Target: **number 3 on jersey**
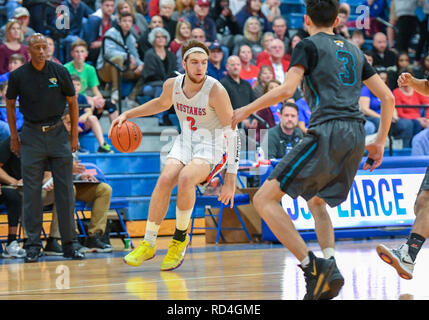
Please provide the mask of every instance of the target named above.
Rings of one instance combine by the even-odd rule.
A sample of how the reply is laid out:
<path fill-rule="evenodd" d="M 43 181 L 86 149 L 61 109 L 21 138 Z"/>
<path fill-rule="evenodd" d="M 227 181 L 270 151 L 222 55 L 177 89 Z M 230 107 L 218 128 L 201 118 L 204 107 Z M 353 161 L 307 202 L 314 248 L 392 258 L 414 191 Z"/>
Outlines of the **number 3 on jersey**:
<path fill-rule="evenodd" d="M 196 120 L 193 117 L 189 116 L 187 118 L 188 123 L 189 121 L 190 123 L 190 128 L 192 131 L 196 131 L 197 129 L 197 127 L 195 125 Z"/>
<path fill-rule="evenodd" d="M 352 86 L 356 84 L 356 78 L 355 59 L 353 55 L 349 52 L 344 50 L 339 50 L 336 52 L 336 56 L 338 60 L 344 63 L 344 66 L 345 72 L 339 73 L 339 77 L 342 84 L 348 86 Z"/>

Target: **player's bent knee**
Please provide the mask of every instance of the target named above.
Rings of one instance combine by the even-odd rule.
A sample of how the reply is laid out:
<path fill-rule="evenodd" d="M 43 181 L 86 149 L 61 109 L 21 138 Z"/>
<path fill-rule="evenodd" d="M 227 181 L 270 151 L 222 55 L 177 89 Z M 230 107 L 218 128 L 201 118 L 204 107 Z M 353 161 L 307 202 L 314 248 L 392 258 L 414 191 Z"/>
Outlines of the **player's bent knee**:
<path fill-rule="evenodd" d="M 183 190 L 184 190 L 195 187 L 196 184 L 192 175 L 185 173 L 187 174 L 182 174 L 182 172 L 179 176 L 178 181 L 178 189 Z"/>
<path fill-rule="evenodd" d="M 308 201 L 308 205 L 311 206 L 319 207 L 320 206 L 326 206 L 326 202 L 322 199 L 316 196 L 312 198 Z"/>
<path fill-rule="evenodd" d="M 255 208 L 258 212 L 261 215 L 263 211 L 264 204 L 266 204 L 267 200 L 266 195 L 264 190 L 260 189 L 259 189 L 254 196 L 252 201 Z"/>
<path fill-rule="evenodd" d="M 323 199 L 316 197 L 314 197 L 308 201 L 307 204 L 309 209 L 313 216 L 316 215 L 320 213 L 327 213 L 326 210 L 324 210 L 326 207 L 326 203 Z"/>
<path fill-rule="evenodd" d="M 173 176 L 166 174 L 161 174 L 158 179 L 157 185 L 162 188 L 164 189 L 167 188 L 173 188 L 175 183 L 175 179 Z"/>

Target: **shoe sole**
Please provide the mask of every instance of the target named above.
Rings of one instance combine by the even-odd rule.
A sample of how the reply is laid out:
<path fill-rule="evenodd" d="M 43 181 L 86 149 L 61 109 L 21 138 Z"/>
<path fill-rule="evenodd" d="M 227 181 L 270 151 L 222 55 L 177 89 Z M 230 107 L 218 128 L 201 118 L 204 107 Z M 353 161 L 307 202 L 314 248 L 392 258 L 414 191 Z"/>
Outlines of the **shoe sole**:
<path fill-rule="evenodd" d="M 328 280 L 331 276 L 334 269 L 335 265 L 333 261 L 325 262 L 330 264 L 329 265 L 326 271 L 321 273 L 318 278 L 315 290 L 314 292 L 313 290 L 313 296 L 312 300 L 319 300 L 319 299 Z"/>
<path fill-rule="evenodd" d="M 381 245 L 378 245 L 376 249 L 379 256 L 384 262 L 392 266 L 397 272 L 400 277 L 406 280 L 410 280 L 414 277 L 409 272 L 402 267 L 400 262 L 398 258 L 392 254 L 390 250 L 386 247 L 384 245 L 380 244 Z"/>
<path fill-rule="evenodd" d="M 136 267 L 140 266 L 143 262 L 153 259 L 156 255 L 155 253 L 153 256 L 149 258 L 142 261 L 141 263 L 137 264 L 132 264 L 128 262 L 125 258 L 124 256 L 123 260 L 126 264 L 131 266 Z"/>
<path fill-rule="evenodd" d="M 184 255 L 182 259 L 180 262 L 177 266 L 170 268 L 166 269 L 162 269 L 161 267 L 161 271 L 171 271 L 176 269 L 180 267 L 184 261 Z"/>
<path fill-rule="evenodd" d="M 3 253 L 2 256 L 2 257 L 7 258 L 24 258 L 27 256 L 25 255 L 11 255 Z"/>
<path fill-rule="evenodd" d="M 330 300 L 336 297 L 339 293 L 341 289 L 344 285 L 344 280 L 342 277 L 338 279 L 335 279 L 325 284 L 325 287 L 321 294 L 319 299 L 322 300 Z"/>
<path fill-rule="evenodd" d="M 92 248 L 88 248 L 87 253 L 108 253 L 113 252 L 113 249 L 104 249 Z"/>
<path fill-rule="evenodd" d="M 46 251 L 45 250 L 44 255 L 49 256 L 63 256 L 63 253 L 52 252 Z"/>
<path fill-rule="evenodd" d="M 162 269 L 161 267 L 161 271 L 171 271 L 176 269 L 180 267 L 183 263 L 185 258 L 186 252 L 190 244 L 190 240 L 186 246 L 182 259 L 178 265 L 174 267 L 166 269 Z"/>

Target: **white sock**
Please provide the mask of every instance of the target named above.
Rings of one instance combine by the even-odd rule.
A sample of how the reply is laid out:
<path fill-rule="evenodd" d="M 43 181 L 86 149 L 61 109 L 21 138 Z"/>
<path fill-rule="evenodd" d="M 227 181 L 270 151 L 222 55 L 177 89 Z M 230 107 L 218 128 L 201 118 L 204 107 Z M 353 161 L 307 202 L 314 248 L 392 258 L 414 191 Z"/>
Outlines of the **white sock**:
<path fill-rule="evenodd" d="M 145 233 L 144 240 L 148 242 L 151 246 L 152 247 L 154 247 L 156 242 L 157 236 L 160 227 L 161 226 L 154 223 L 156 222 L 148 221 L 146 225 L 146 231 Z"/>
<path fill-rule="evenodd" d="M 334 257 L 335 255 L 335 249 L 333 248 L 326 248 L 322 250 L 323 254 L 325 259 L 329 259 L 330 257 Z"/>
<path fill-rule="evenodd" d="M 301 262 L 302 267 L 305 268 L 309 265 L 310 261 L 310 257 L 307 255 Z"/>
<path fill-rule="evenodd" d="M 180 210 L 176 205 L 176 227 L 177 229 L 182 231 L 187 230 L 193 210 L 193 208 L 186 210 Z"/>

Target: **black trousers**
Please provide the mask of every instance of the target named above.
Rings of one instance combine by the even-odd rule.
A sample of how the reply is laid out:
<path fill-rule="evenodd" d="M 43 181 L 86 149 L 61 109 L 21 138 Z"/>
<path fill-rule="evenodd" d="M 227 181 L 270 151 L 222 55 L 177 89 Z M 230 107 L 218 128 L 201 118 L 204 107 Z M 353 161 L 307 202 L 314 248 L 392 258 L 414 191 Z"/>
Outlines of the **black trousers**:
<path fill-rule="evenodd" d="M 19 191 L 17 189 L 2 187 L 2 193 L 0 196 L 0 203 L 4 203 L 7 209 L 8 213 L 8 223 L 9 227 L 17 227 L 18 225 L 19 219 L 22 213 L 22 198 Z"/>
<path fill-rule="evenodd" d="M 420 61 L 421 57 L 422 59 L 422 54 L 426 54 L 427 52 L 428 45 L 429 39 L 428 20 L 429 16 L 427 14 L 426 17 L 424 21 L 418 21 L 419 28 L 419 32 L 420 36 L 416 51 L 416 60 Z"/>
<path fill-rule="evenodd" d="M 396 47 L 399 53 L 404 52 L 408 53 L 408 47 L 409 49 L 411 39 L 417 30 L 418 20 L 416 16 L 402 16 L 398 18 L 397 24 L 398 30 L 398 34 L 395 36 L 396 40 Z"/>
<path fill-rule="evenodd" d="M 76 237 L 74 226 L 74 211 L 73 168 L 73 161 L 69 135 L 63 124 L 46 133 L 25 123 L 20 136 L 21 142 L 21 161 L 23 184 L 23 190 L 24 224 L 28 237 L 28 247 L 42 247 L 40 236 L 42 228 L 43 212 L 42 198 L 41 195 L 44 172 L 48 167 L 52 172 L 54 182 L 55 194 L 55 201 L 58 212 L 58 219 L 63 248 L 68 245 L 70 245 L 75 241 Z"/>

